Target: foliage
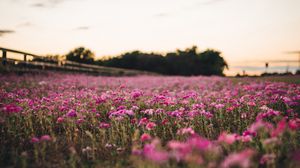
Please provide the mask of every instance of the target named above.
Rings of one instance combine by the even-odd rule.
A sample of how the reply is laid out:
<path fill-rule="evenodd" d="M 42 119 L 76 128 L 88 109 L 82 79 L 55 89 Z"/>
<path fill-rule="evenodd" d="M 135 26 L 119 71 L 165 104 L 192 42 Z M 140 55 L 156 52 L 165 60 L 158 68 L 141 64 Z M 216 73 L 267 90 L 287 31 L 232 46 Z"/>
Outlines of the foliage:
<path fill-rule="evenodd" d="M 70 61 L 75 61 L 75 62 L 91 64 L 94 62 L 94 53 L 90 50 L 83 47 L 79 47 L 71 51 L 66 55 L 66 59 Z"/>
<path fill-rule="evenodd" d="M 175 52 L 167 53 L 165 56 L 160 54 L 150 53 L 145 53 L 138 51 L 129 52 L 121 55 L 121 56 L 108 59 L 104 60 L 100 60 L 97 62 L 99 65 L 115 67 L 142 70 L 154 72 L 169 75 L 181 75 L 185 76 L 198 75 L 217 75 L 224 76 L 223 72 L 225 68 L 229 68 L 227 64 L 221 55 L 219 51 L 209 49 L 203 52 L 199 53 L 196 46 L 183 50 L 178 50 Z"/>

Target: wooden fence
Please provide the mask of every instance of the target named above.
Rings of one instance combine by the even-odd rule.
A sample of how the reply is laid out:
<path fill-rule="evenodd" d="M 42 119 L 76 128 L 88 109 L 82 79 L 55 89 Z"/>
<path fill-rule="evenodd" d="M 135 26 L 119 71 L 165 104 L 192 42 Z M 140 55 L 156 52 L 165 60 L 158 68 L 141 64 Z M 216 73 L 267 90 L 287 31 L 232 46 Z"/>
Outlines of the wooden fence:
<path fill-rule="evenodd" d="M 50 70 L 54 69 L 56 70 L 71 71 L 75 71 L 92 73 L 106 75 L 156 75 L 153 73 L 147 72 L 145 71 L 131 70 L 119 68 L 106 67 L 102 66 L 87 64 L 80 63 L 66 60 L 61 60 L 51 59 L 46 57 L 33 54 L 21 51 L 0 47 L 0 51 L 2 51 L 2 56 L 1 58 L 2 66 L 6 67 L 10 66 L 11 67 L 20 67 L 28 69 L 35 68 L 37 68 L 45 70 Z M 12 53 L 19 54 L 23 56 L 23 59 L 20 60 L 9 57 L 8 53 Z M 32 57 L 33 59 L 34 60 L 29 60 L 28 57 Z"/>

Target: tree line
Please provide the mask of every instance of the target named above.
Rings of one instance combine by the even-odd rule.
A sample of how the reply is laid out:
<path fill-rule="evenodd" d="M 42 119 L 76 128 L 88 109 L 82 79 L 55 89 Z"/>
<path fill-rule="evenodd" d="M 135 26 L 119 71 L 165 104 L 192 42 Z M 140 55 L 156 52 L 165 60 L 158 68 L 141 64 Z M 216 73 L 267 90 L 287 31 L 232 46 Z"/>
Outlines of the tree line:
<path fill-rule="evenodd" d="M 82 63 L 92 64 L 110 67 L 115 67 L 120 68 L 141 70 L 146 71 L 153 72 L 166 75 L 178 75 L 187 76 L 204 75 L 208 76 L 211 75 L 215 75 L 224 76 L 223 70 L 229 66 L 224 59 L 219 51 L 211 49 L 199 52 L 196 46 L 183 50 L 178 50 L 164 54 L 156 53 L 148 53 L 137 51 L 127 52 L 118 56 L 108 58 L 104 59 L 95 60 L 95 56 L 92 51 L 83 47 L 76 48 L 64 56 L 68 60 L 77 62 Z"/>

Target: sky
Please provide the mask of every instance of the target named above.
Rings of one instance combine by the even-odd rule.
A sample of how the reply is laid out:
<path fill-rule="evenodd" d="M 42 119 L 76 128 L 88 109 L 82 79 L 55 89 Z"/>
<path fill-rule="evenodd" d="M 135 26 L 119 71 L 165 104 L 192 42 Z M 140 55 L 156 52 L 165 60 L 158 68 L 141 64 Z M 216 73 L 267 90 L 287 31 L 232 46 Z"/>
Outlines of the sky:
<path fill-rule="evenodd" d="M 15 49 L 41 55 L 52 54 L 65 54 L 76 47 L 83 46 L 92 50 L 97 57 L 118 55 L 127 51 L 140 50 L 147 52 L 151 51 L 164 53 L 178 49 L 183 49 L 196 45 L 200 51 L 210 48 L 221 51 L 223 56 L 230 66 L 226 74 L 233 75 L 244 70 L 251 75 L 264 71 L 265 62 L 269 62 L 270 71 L 284 71 L 288 70 L 295 71 L 298 67 L 298 55 L 287 54 L 284 52 L 300 50 L 300 0 L 0 0 L 0 47 Z"/>

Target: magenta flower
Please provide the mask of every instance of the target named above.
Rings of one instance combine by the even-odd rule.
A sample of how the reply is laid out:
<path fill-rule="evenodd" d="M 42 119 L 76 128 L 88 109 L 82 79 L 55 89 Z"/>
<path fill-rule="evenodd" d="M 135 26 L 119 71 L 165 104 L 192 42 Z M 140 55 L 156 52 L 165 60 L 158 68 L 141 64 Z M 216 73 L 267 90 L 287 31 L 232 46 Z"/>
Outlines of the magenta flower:
<path fill-rule="evenodd" d="M 32 143 L 38 143 L 39 142 L 39 138 L 35 137 L 32 137 L 30 141 Z"/>
<path fill-rule="evenodd" d="M 42 136 L 41 136 L 40 140 L 43 141 L 51 141 L 53 139 L 48 135 L 44 135 Z"/>
<path fill-rule="evenodd" d="M 146 118 L 142 118 L 139 122 L 138 126 L 139 124 L 139 126 L 144 125 L 145 125 L 150 121 Z"/>
<path fill-rule="evenodd" d="M 296 130 L 300 128 L 300 119 L 293 119 L 289 121 L 288 124 L 289 128 L 292 130 Z"/>
<path fill-rule="evenodd" d="M 217 104 L 216 103 L 215 108 L 220 109 L 221 109 L 226 106 L 223 104 Z"/>
<path fill-rule="evenodd" d="M 68 117 L 77 117 L 77 114 L 75 110 L 72 109 L 70 110 L 69 111 L 67 114 Z"/>
<path fill-rule="evenodd" d="M 23 108 L 14 104 L 6 104 L 8 105 L 4 105 L 3 110 L 4 112 L 9 113 L 17 113 L 23 110 Z"/>
<path fill-rule="evenodd" d="M 188 127 L 190 128 L 182 128 L 177 131 L 177 134 L 182 135 L 194 135 L 195 133 L 195 132 L 192 128 Z"/>
<path fill-rule="evenodd" d="M 63 123 L 64 122 L 64 118 L 62 117 L 58 117 L 56 121 L 58 123 Z"/>
<path fill-rule="evenodd" d="M 273 163 L 276 157 L 276 155 L 274 154 L 266 154 L 262 156 L 260 160 L 260 164 Z"/>
<path fill-rule="evenodd" d="M 110 124 L 108 123 L 102 122 L 99 124 L 99 128 L 101 128 L 105 129 L 110 127 Z"/>
<path fill-rule="evenodd" d="M 223 132 L 219 135 L 218 140 L 220 142 L 224 142 L 230 145 L 234 143 L 237 139 L 237 134 L 228 134 L 225 132 Z"/>
<path fill-rule="evenodd" d="M 84 119 L 81 118 L 77 120 L 76 123 L 76 124 L 80 124 L 84 122 Z"/>
<path fill-rule="evenodd" d="M 134 90 L 131 94 L 131 95 L 133 99 L 137 99 L 138 97 L 142 96 L 142 91 L 138 90 Z"/>
<path fill-rule="evenodd" d="M 148 130 L 152 130 L 155 126 L 156 128 L 156 124 L 153 122 L 149 122 L 148 124 L 147 122 L 146 129 Z"/>
<path fill-rule="evenodd" d="M 221 163 L 221 167 L 224 168 L 230 168 L 234 166 L 238 166 L 242 168 L 250 168 L 251 166 L 251 158 L 254 154 L 254 151 L 250 149 L 247 149 L 243 151 L 238 153 L 233 153 L 227 156 L 223 162 Z"/>
<path fill-rule="evenodd" d="M 190 153 L 191 155 L 192 149 L 193 149 L 191 145 L 187 143 L 176 141 L 169 141 L 167 145 L 169 149 L 170 148 L 171 149 L 170 156 L 171 157 L 175 158 L 177 162 L 178 161 L 185 160 Z"/>
<path fill-rule="evenodd" d="M 143 153 L 143 151 L 138 149 L 133 149 L 131 153 L 133 154 L 131 155 L 142 155 Z"/>
<path fill-rule="evenodd" d="M 150 135 L 146 133 L 142 134 L 142 135 L 140 139 L 142 142 L 148 141 L 152 139 L 151 135 Z"/>
<path fill-rule="evenodd" d="M 156 163 L 158 163 L 160 164 L 165 162 L 168 161 L 169 157 L 167 152 L 165 151 L 159 150 L 157 149 L 157 145 L 161 144 L 159 143 L 161 142 L 157 139 L 154 139 L 151 144 L 147 144 L 144 146 L 143 153 L 146 159 L 150 160 Z"/>
<path fill-rule="evenodd" d="M 192 147 L 201 151 L 209 150 L 213 150 L 215 146 L 210 140 L 209 140 L 201 137 L 197 135 L 195 136 L 194 136 L 188 139 L 187 143 L 192 146 Z"/>
<path fill-rule="evenodd" d="M 276 129 L 271 132 L 271 136 L 274 137 L 281 135 L 285 130 L 286 126 L 286 121 L 284 117 L 282 120 L 277 123 L 277 125 Z"/>

